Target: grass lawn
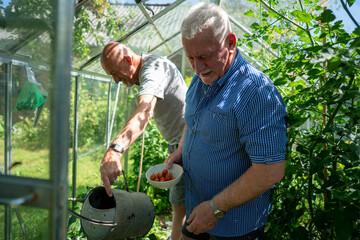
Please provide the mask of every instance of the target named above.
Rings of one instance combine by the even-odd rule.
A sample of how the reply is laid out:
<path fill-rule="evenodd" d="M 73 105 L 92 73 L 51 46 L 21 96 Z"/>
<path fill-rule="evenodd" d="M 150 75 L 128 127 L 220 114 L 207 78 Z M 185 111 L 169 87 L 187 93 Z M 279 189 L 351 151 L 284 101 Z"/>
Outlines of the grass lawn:
<path fill-rule="evenodd" d="M 48 149 L 35 150 L 29 150 L 25 148 L 18 148 L 13 144 L 12 155 L 12 163 L 18 162 L 21 163 L 13 167 L 12 174 L 18 176 L 46 179 L 49 179 L 49 153 Z M 47 239 L 48 229 L 48 224 L 49 212 L 43 209 L 28 207 L 14 207 L 12 213 L 12 239 L 26 239 L 21 229 L 17 215 L 17 211 L 19 213 L 24 222 L 29 239 L 39 240 L 40 239 Z M 104 153 L 104 148 L 101 148 L 97 151 L 78 159 L 77 164 L 77 190 L 76 195 L 88 193 L 88 188 L 92 188 L 101 184 L 99 169 L 100 162 Z M 4 231 L 5 227 L 4 218 L 5 205 L 0 205 L 0 239 L 4 239 Z M 70 161 L 68 170 L 69 172 L 69 196 L 72 196 L 71 188 L 72 190 L 72 150 L 70 150 L 69 157 Z M 3 168 L 4 166 L 4 140 L 0 139 L 0 144 L 2 147 L 0 151 L 0 162 Z M 82 151 L 83 153 L 86 149 Z"/>

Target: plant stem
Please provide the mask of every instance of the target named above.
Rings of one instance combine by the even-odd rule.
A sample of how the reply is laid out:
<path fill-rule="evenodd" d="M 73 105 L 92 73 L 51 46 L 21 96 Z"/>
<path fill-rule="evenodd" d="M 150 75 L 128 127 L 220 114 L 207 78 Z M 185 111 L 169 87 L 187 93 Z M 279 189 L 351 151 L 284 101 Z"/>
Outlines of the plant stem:
<path fill-rule="evenodd" d="M 325 133 L 331 125 L 333 121 L 334 120 L 337 113 L 345 101 L 346 100 L 340 99 L 338 104 L 332 115 L 330 117 L 325 127 L 322 132 Z M 349 85 L 351 86 L 354 80 L 354 77 L 350 80 Z"/>
<path fill-rule="evenodd" d="M 341 0 L 342 5 L 347 14 L 348 14 L 350 18 L 354 23 L 358 28 L 359 26 L 359 25 L 354 18 L 347 7 L 343 0 Z"/>
<path fill-rule="evenodd" d="M 307 31 L 306 31 L 309 36 L 309 37 L 311 41 L 313 47 L 314 45 L 314 44 L 310 31 L 308 23 L 304 23 L 306 24 L 306 27 Z M 301 8 L 302 11 L 304 11 L 304 10 L 301 0 L 299 0 L 299 4 Z"/>
<path fill-rule="evenodd" d="M 304 31 L 306 31 L 306 29 L 301 26 L 287 17 L 277 11 L 271 7 L 265 2 L 262 0 L 259 1 L 263 4 L 264 4 L 267 9 L 273 12 L 282 18 L 296 26 Z"/>

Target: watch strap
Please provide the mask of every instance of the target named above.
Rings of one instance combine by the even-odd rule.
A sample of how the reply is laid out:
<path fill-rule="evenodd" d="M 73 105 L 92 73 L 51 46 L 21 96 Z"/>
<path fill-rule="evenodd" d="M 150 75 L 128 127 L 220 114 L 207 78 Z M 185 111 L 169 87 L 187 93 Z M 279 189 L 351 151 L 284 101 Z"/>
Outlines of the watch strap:
<path fill-rule="evenodd" d="M 210 207 L 214 213 L 215 215 L 215 217 L 220 218 L 222 218 L 225 214 L 225 212 L 217 208 L 212 198 L 209 202 Z"/>

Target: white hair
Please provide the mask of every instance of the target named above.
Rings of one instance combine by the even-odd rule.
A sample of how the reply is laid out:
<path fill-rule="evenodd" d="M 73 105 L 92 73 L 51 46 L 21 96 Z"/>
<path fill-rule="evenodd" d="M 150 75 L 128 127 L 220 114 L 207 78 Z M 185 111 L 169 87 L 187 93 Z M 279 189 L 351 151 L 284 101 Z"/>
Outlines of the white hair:
<path fill-rule="evenodd" d="M 215 39 L 220 42 L 224 40 L 228 33 L 231 32 L 231 28 L 230 21 L 228 15 L 222 8 L 215 4 L 202 2 L 197 4 L 190 8 L 187 15 L 184 19 L 182 23 L 181 28 L 182 37 L 186 39 L 193 39 L 197 33 L 209 28 L 213 29 L 214 37 Z"/>

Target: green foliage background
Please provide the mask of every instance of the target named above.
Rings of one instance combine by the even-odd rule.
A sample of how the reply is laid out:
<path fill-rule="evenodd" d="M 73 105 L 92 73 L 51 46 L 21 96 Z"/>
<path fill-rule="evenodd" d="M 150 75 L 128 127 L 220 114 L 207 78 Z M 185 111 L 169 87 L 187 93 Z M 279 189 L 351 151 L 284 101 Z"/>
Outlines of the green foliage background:
<path fill-rule="evenodd" d="M 252 33 L 239 40 L 239 45 L 247 45 L 250 49 L 248 55 L 264 63 L 264 71 L 274 82 L 282 92 L 286 103 L 289 117 L 288 128 L 287 164 L 285 178 L 272 190 L 273 205 L 267 227 L 266 239 L 360 239 L 360 176 L 359 143 L 360 95 L 359 91 L 360 61 L 360 26 L 355 22 L 357 28 L 351 33 L 345 32 L 342 21 L 337 21 L 331 10 L 324 10 L 317 5 L 317 1 L 302 1 L 294 2 L 287 7 L 278 8 L 277 1 L 260 1 L 257 12 L 252 10 L 245 13 L 246 16 L 255 17 L 259 20 L 251 25 Z M 262 41 L 279 55 L 275 58 L 262 48 L 256 48 L 253 41 Z M 355 1 L 342 2 L 345 8 Z"/>

